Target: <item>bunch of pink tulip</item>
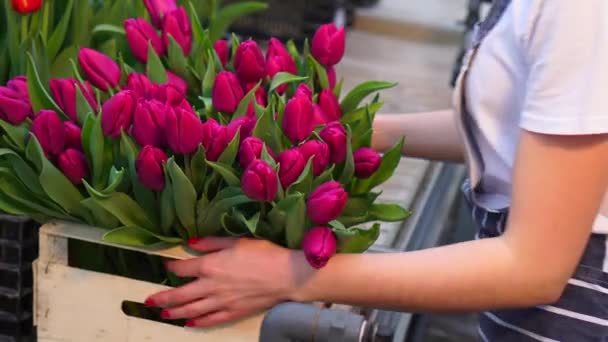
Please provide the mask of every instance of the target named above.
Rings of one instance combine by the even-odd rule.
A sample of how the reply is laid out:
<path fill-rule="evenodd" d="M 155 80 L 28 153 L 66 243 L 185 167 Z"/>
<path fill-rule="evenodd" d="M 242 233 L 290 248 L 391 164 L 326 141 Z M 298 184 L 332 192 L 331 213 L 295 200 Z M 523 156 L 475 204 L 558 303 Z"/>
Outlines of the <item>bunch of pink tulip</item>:
<path fill-rule="evenodd" d="M 371 149 L 372 121 L 381 104 L 377 96 L 369 104 L 360 104 L 367 96 L 394 84 L 372 81 L 358 86 L 344 96 L 334 68 L 345 55 L 345 30 L 329 23 L 320 27 L 309 44 L 299 51 L 292 42 L 285 44 L 272 37 L 264 50 L 253 40 L 211 41 L 196 16 L 172 1 L 146 1 L 151 23 L 140 17 L 125 20 L 125 40 L 131 50 L 119 61 L 86 47 L 78 53 L 79 71 L 71 79 L 52 79 L 45 85 L 34 66 L 27 77 L 17 77 L 0 89 L 0 115 L 4 149 L 0 149 L 0 159 L 10 165 L 0 177 L 16 183 L 0 182 L 0 208 L 11 213 L 26 214 L 40 220 L 67 219 L 107 228 L 106 240 L 131 244 L 178 243 L 196 237 L 226 234 L 267 239 L 292 248 L 303 248 L 312 267 L 323 267 L 336 252 L 364 252 L 380 233 L 378 224 L 367 230 L 355 226 L 369 222 L 402 220 L 409 214 L 399 206 L 375 203 L 379 193 L 373 189 L 390 178 L 399 160 L 402 142 L 382 157 Z"/>

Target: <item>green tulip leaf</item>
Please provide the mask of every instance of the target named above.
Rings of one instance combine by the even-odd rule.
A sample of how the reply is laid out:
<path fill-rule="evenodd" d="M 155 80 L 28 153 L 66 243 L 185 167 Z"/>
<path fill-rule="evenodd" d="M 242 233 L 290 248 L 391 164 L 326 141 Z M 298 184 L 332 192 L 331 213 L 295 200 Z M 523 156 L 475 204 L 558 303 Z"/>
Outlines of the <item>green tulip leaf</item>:
<path fill-rule="evenodd" d="M 226 5 L 211 18 L 209 26 L 209 37 L 211 41 L 215 41 L 221 38 L 221 37 L 228 29 L 231 24 L 237 19 L 245 15 L 265 10 L 268 6 L 266 3 L 253 1 L 244 1 L 233 4 Z"/>
<path fill-rule="evenodd" d="M 236 134 L 223 152 L 218 159 L 218 163 L 229 165 L 233 165 L 236 159 L 238 152 L 240 141 L 240 129 L 238 129 Z"/>
<path fill-rule="evenodd" d="M 338 241 L 338 253 L 363 253 L 372 246 L 380 235 L 380 224 L 375 224 L 369 229 L 354 228 L 342 229 L 332 227 Z"/>
<path fill-rule="evenodd" d="M 260 220 L 260 212 L 255 213 L 250 219 L 247 219 L 242 213 L 237 210 L 234 211 L 234 216 L 238 221 L 239 222 L 243 224 L 254 237 L 258 237 L 257 232 L 258 225 Z"/>
<path fill-rule="evenodd" d="M 190 166 L 191 170 L 191 180 L 196 191 L 198 194 L 202 191 L 207 172 L 207 167 L 205 151 L 201 144 L 198 149 L 192 158 Z"/>
<path fill-rule="evenodd" d="M 168 64 L 170 69 L 174 72 L 178 74 L 183 76 L 188 75 L 188 67 L 187 69 L 188 61 L 184 55 L 183 51 L 180 46 L 175 40 L 173 36 L 169 35 L 169 44 L 167 56 Z"/>
<path fill-rule="evenodd" d="M 343 113 L 348 113 L 355 110 L 359 105 L 364 98 L 373 93 L 378 91 L 395 87 L 398 84 L 396 83 L 377 81 L 368 81 L 357 86 L 351 90 L 341 102 L 341 108 Z"/>
<path fill-rule="evenodd" d="M 119 227 L 104 234 L 103 239 L 106 242 L 121 245 L 141 247 L 154 245 L 158 243 L 179 244 L 183 242 L 181 238 L 167 237 L 152 233 L 147 230 L 137 227 Z"/>
<path fill-rule="evenodd" d="M 85 181 L 84 184 L 88 192 L 99 206 L 103 208 L 119 220 L 123 225 L 130 226 L 141 227 L 155 233 L 159 233 L 159 229 L 148 216 L 138 203 L 125 193 L 114 192 L 108 196 L 97 191 Z"/>
<path fill-rule="evenodd" d="M 329 89 L 330 87 L 329 79 L 325 67 L 318 62 L 312 55 L 308 55 L 308 60 L 315 72 L 318 79 L 320 85 L 322 89 Z"/>
<path fill-rule="evenodd" d="M 216 162 L 207 161 L 207 164 L 216 172 L 221 175 L 225 182 L 230 186 L 240 186 L 241 181 L 232 167 L 228 165 Z"/>
<path fill-rule="evenodd" d="M 146 71 L 147 75 L 152 82 L 158 84 L 164 84 L 168 82 L 168 78 L 166 70 L 162 63 L 161 59 L 156 53 L 152 45 L 151 41 L 149 41 L 148 48 L 148 60 L 147 67 Z"/>
<path fill-rule="evenodd" d="M 4 196 L 2 198 L 12 202 L 10 213 L 20 215 L 39 215 L 62 220 L 74 220 L 74 218 L 67 214 L 64 210 L 53 203 L 48 201 L 44 198 L 38 196 L 29 191 L 17 178 L 12 171 L 7 168 L 0 168 L 0 193 Z"/>
<path fill-rule="evenodd" d="M 88 146 L 90 150 L 87 152 L 87 156 L 91 157 L 92 184 L 94 188 L 99 189 L 103 188 L 106 183 L 105 179 L 106 175 L 104 172 L 104 155 L 106 152 L 105 139 L 101 125 L 102 115 L 97 115 L 87 134 L 89 138 Z"/>
<path fill-rule="evenodd" d="M 98 33 L 110 33 L 119 34 L 124 36 L 126 33 L 124 28 L 119 26 L 108 24 L 101 24 L 94 27 L 91 32 L 94 35 Z"/>
<path fill-rule="evenodd" d="M 237 187 L 229 187 L 221 190 L 215 198 L 206 206 L 205 210 L 198 210 L 197 226 L 198 230 L 198 236 L 204 237 L 217 234 L 222 228 L 220 220 L 221 216 L 226 212 L 239 205 L 255 202 L 243 194 L 241 189 Z"/>
<path fill-rule="evenodd" d="M 78 67 L 74 59 L 70 58 L 69 61 L 72 67 L 72 73 L 73 77 L 77 79 L 80 83 L 84 83 L 84 79 L 83 78 L 80 74 Z"/>
<path fill-rule="evenodd" d="M 193 42 L 195 45 L 202 41 L 204 36 L 205 36 L 203 27 L 202 26 L 201 21 L 197 13 L 198 13 L 196 8 L 192 1 L 188 1 L 189 13 L 193 36 Z M 194 50 L 193 51 L 200 49 L 196 45 Z M 192 54 L 198 57 L 200 54 Z M 195 51 L 199 53 L 202 51 Z M 206 3 L 205 1 L 200 4 Z M 198 1 L 196 5 L 199 5 Z"/>
<path fill-rule="evenodd" d="M 175 223 L 176 215 L 176 211 L 174 201 L 174 195 L 173 186 L 167 170 L 167 166 L 165 165 L 163 166 L 165 173 L 165 187 L 162 192 L 160 196 L 160 207 L 161 229 L 164 235 L 170 235 L 171 229 Z"/>
<path fill-rule="evenodd" d="M 285 209 L 287 213 L 286 224 L 285 228 L 287 245 L 290 248 L 296 249 L 300 248 L 304 235 L 306 227 L 306 203 L 303 195 L 296 198 L 296 199 L 290 206 Z"/>
<path fill-rule="evenodd" d="M 293 59 L 296 63 L 299 69 L 300 65 L 301 67 L 302 60 L 301 56 L 295 43 L 293 40 L 289 40 L 286 45 L 288 52 Z"/>
<path fill-rule="evenodd" d="M 341 78 L 336 85 L 333 91 L 335 96 L 339 99 L 341 96 L 344 80 L 345 79 Z"/>
<path fill-rule="evenodd" d="M 38 176 L 36 173 L 17 153 L 10 149 L 0 148 L 0 159 L 5 158 L 11 166 L 15 174 L 28 189 L 34 194 L 38 196 L 46 196 L 46 195 L 39 181 Z"/>
<path fill-rule="evenodd" d="M 341 174 L 340 178 L 340 182 L 345 185 L 349 184 L 352 180 L 354 175 L 355 169 L 354 157 L 353 153 L 352 142 L 352 137 L 353 135 L 350 126 L 346 125 L 347 133 L 347 144 L 346 159 L 344 163 L 344 167 Z"/>
<path fill-rule="evenodd" d="M 360 180 L 356 181 L 355 192 L 356 194 L 365 193 L 370 191 L 377 186 L 382 184 L 389 179 L 393 175 L 401 160 L 402 152 L 404 143 L 404 139 L 401 139 L 397 144 L 383 155 L 381 165 L 377 171 L 368 179 Z"/>
<path fill-rule="evenodd" d="M 360 148 L 364 147 L 368 147 L 372 145 L 373 129 L 371 128 L 365 132 L 360 135 L 355 139 L 353 139 L 353 145 L 352 147 L 354 151 L 358 150 Z"/>
<path fill-rule="evenodd" d="M 46 194 L 66 211 L 72 214 L 74 209 L 80 206 L 80 201 L 84 200 L 80 192 L 46 157 L 36 137 L 32 135 L 26 147 L 26 157 L 35 165 L 39 172 L 39 181 Z"/>
<path fill-rule="evenodd" d="M 261 159 L 267 163 L 274 169 L 277 165 L 275 159 L 270 155 L 268 147 L 265 143 L 261 153 Z"/>
<path fill-rule="evenodd" d="M 231 56 L 231 61 L 233 62 L 235 58 L 236 52 L 237 51 L 240 44 L 240 41 L 237 35 L 233 32 L 231 38 L 231 45 L 232 43 L 231 51 L 232 55 Z"/>
<path fill-rule="evenodd" d="M 76 107 L 78 118 L 78 124 L 83 125 L 90 112 L 91 113 L 96 114 L 96 109 L 92 108 L 88 101 L 86 99 L 80 88 L 81 87 L 76 86 Z"/>
<path fill-rule="evenodd" d="M 306 76 L 299 76 L 295 75 L 285 72 L 278 72 L 273 78 L 268 92 L 272 92 L 276 89 L 282 85 L 306 80 L 309 78 Z"/>
<path fill-rule="evenodd" d="M 312 188 L 315 189 L 322 184 L 334 180 L 333 176 L 335 168 L 335 165 L 331 165 L 331 167 L 326 170 L 320 175 L 314 179 L 313 183 Z"/>
<path fill-rule="evenodd" d="M 394 204 L 375 204 L 371 206 L 369 213 L 370 220 L 376 221 L 393 222 L 399 222 L 404 220 L 411 216 L 411 212 L 405 209 L 398 205 Z"/>
<path fill-rule="evenodd" d="M 340 120 L 342 124 L 352 124 L 359 121 L 367 119 L 367 111 L 375 113 L 383 106 L 384 102 L 375 102 L 363 107 L 356 109 L 345 114 L 343 116 Z"/>
<path fill-rule="evenodd" d="M 8 137 L 15 146 L 17 146 L 19 151 L 23 151 L 25 149 L 27 138 L 28 140 L 30 129 L 30 124 L 25 121 L 18 125 L 13 125 L 3 120 L 0 120 L 0 128 L 2 128 Z"/>
<path fill-rule="evenodd" d="M 216 76 L 215 61 L 213 58 L 210 58 L 204 76 L 202 84 L 203 96 L 206 97 L 211 98 L 214 84 Z M 212 52 L 208 52 L 210 57 Z"/>
<path fill-rule="evenodd" d="M 301 174 L 295 182 L 287 188 L 287 193 L 290 194 L 298 192 L 303 193 L 310 193 L 312 190 L 312 185 L 314 176 L 312 171 L 313 157 L 311 157 L 307 162 L 307 163 Z"/>
<path fill-rule="evenodd" d="M 188 231 L 189 237 L 196 237 L 196 209 L 197 195 L 193 185 L 185 174 L 172 158 L 167 162 L 167 170 L 171 179 L 171 183 L 173 188 L 174 201 L 177 217 L 186 230 Z"/>
<path fill-rule="evenodd" d="M 65 119 L 69 119 L 54 101 L 42 82 L 32 55 L 28 51 L 27 55 L 28 55 L 27 59 L 28 65 L 27 69 L 28 89 L 33 111 L 36 113 L 42 109 L 52 109 Z"/>
<path fill-rule="evenodd" d="M 261 81 L 259 81 L 243 98 L 240 102 L 232 116 L 233 121 L 246 115 L 247 113 L 248 108 L 251 103 L 256 103 L 255 96 L 255 94 L 258 89 L 261 85 Z"/>
<path fill-rule="evenodd" d="M 125 170 L 121 168 L 122 169 L 118 170 L 113 166 L 112 166 L 108 180 L 108 184 L 105 189 L 99 192 L 102 194 L 109 195 L 112 193 L 116 192 L 118 188 L 122 185 L 125 180 L 124 176 L 125 174 Z"/>
<path fill-rule="evenodd" d="M 94 226 L 110 229 L 116 228 L 120 223 L 116 217 L 99 205 L 94 198 L 90 197 L 81 201 L 81 204 L 90 211 L 94 219 Z"/>
<path fill-rule="evenodd" d="M 69 0 L 66 2 L 66 6 L 60 20 L 51 35 L 48 41 L 48 54 L 49 60 L 54 60 L 64 43 L 71 17 L 73 4 L 73 0 Z"/>

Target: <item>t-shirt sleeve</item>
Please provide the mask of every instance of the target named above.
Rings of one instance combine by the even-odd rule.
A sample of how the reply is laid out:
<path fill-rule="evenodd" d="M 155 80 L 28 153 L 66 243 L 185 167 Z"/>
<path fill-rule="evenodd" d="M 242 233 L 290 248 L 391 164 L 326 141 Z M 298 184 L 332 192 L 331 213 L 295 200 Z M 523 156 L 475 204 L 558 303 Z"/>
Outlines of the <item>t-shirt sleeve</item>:
<path fill-rule="evenodd" d="M 608 0 L 587 0 L 583 1 L 563 0 L 542 0 L 534 16 L 531 16 L 529 28 L 522 40 L 524 55 L 528 69 L 528 77 L 520 126 L 527 130 L 539 133 L 566 135 L 575 135 L 608 133 Z"/>

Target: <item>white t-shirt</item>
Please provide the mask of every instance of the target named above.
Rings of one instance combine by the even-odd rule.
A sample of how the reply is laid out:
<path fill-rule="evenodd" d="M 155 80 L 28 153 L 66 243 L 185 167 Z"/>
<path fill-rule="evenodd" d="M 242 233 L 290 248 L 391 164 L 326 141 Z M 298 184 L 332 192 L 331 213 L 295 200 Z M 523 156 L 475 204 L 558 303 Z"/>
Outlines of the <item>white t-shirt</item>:
<path fill-rule="evenodd" d="M 496 209 L 510 206 L 512 170 L 521 129 L 539 133 L 563 135 L 575 135 L 608 133 L 608 0 L 512 0 L 504 15 L 483 41 L 471 66 L 466 86 L 467 103 L 470 112 L 477 124 L 474 132 L 485 164 L 484 181 L 484 190 L 493 195 L 481 199 L 487 207 Z M 599 215 L 594 227 L 593 232 L 608 234 L 608 212 Z"/>

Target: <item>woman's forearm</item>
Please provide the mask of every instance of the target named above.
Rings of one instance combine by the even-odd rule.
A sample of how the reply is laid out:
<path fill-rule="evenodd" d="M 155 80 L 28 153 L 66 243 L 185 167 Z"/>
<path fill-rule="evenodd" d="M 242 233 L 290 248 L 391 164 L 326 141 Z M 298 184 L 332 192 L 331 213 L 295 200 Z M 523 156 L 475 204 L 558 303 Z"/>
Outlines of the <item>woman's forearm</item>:
<path fill-rule="evenodd" d="M 500 238 L 467 242 L 455 245 L 407 253 L 389 254 L 337 255 L 321 270 L 301 275 L 300 288 L 294 292 L 294 300 L 332 302 L 413 312 L 428 312 L 477 311 L 490 308 L 525 307 L 550 302 L 560 293 L 561 288 L 554 286 L 540 275 L 534 263 L 521 265 L 506 243 Z"/>
<path fill-rule="evenodd" d="M 410 114 L 378 114 L 374 122 L 373 147 L 380 152 L 385 151 L 391 147 L 405 135 L 406 141 L 403 153 L 411 157 L 447 161 L 462 162 L 464 157 L 462 143 L 456 124 L 453 110 L 438 111 Z"/>

